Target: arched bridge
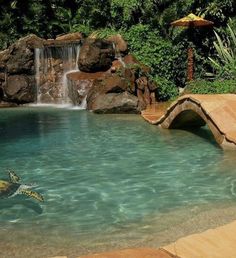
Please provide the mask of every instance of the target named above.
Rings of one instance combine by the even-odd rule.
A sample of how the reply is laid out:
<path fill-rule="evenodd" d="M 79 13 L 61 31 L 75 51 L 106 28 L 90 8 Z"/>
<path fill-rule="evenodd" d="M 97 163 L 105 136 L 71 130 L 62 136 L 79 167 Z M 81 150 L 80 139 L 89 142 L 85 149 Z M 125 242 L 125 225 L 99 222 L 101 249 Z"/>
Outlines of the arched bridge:
<path fill-rule="evenodd" d="M 167 108 L 165 113 L 158 110 L 158 107 L 150 107 L 146 110 L 142 112 L 142 116 L 150 123 L 161 126 L 161 127 L 170 129 L 175 128 L 183 128 L 200 127 L 207 124 L 214 136 L 218 144 L 225 148 L 236 148 L 236 94 L 197 95 L 199 94 L 188 94 L 190 95 L 185 95 L 179 98 Z"/>

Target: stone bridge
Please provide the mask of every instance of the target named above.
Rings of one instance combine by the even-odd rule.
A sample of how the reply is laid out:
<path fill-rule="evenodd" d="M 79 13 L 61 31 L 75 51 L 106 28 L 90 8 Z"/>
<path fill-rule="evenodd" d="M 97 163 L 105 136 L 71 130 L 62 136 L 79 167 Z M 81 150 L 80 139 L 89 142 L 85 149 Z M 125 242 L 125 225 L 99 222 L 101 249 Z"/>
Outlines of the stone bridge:
<path fill-rule="evenodd" d="M 142 112 L 142 115 L 144 119 L 151 123 L 167 129 L 182 128 L 196 128 L 207 124 L 218 144 L 224 148 L 232 148 L 236 149 L 236 94 L 222 94 L 208 95 L 188 94 L 190 95 L 185 95 L 179 98 L 167 108 L 165 112 L 161 112 L 158 110 L 158 106 L 151 106 Z"/>

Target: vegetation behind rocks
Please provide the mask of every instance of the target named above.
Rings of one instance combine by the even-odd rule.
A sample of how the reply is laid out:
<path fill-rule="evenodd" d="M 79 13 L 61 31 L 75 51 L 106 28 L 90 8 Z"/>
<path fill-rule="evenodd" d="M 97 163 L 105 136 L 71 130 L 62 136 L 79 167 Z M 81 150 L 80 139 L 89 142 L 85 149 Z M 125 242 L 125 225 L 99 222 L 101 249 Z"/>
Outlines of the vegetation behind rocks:
<path fill-rule="evenodd" d="M 226 28 L 230 17 L 232 19 L 231 28 L 234 32 L 236 29 L 236 2 L 232 0 L 171 0 L 157 1 L 149 0 L 145 1 L 133 0 L 106 0 L 96 1 L 86 0 L 82 1 L 78 0 L 54 0 L 46 1 L 2 0 L 0 14 L 0 48 L 4 49 L 20 37 L 33 33 L 42 38 L 54 38 L 58 35 L 70 32 L 81 31 L 86 37 L 95 31 L 99 33 L 100 37 L 119 33 L 127 40 L 130 50 L 136 57 L 141 62 L 151 67 L 151 76 L 161 78 L 162 83 L 168 79 L 169 83 L 162 84 L 166 91 L 172 92 L 173 83 L 178 87 L 184 87 L 186 83 L 186 74 L 187 48 L 190 42 L 188 40 L 188 30 L 181 28 L 174 28 L 170 26 L 171 22 L 192 12 L 214 22 L 214 29 L 221 37 L 224 45 L 231 32 Z M 218 58 L 216 50 L 213 43 L 216 39 L 213 29 L 207 28 L 195 29 L 193 38 L 191 44 L 193 45 L 195 54 L 195 79 L 204 79 L 207 72 L 215 73 L 214 66 L 208 57 Z M 171 85 L 169 89 L 166 85 Z M 174 95 L 170 93 L 166 95 Z M 163 99 L 167 98 L 163 95 Z"/>

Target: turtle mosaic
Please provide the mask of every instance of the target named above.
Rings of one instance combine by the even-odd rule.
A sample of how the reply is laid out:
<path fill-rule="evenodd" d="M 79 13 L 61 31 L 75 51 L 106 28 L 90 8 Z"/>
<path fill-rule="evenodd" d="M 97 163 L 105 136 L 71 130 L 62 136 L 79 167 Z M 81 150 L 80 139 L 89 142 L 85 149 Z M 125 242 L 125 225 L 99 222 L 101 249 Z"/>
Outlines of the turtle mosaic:
<path fill-rule="evenodd" d="M 31 190 L 32 187 L 34 187 L 34 185 L 21 184 L 20 181 L 20 177 L 16 175 L 14 171 L 8 171 L 9 176 L 9 180 L 8 181 L 4 180 L 0 180 L 0 198 L 6 198 L 13 197 L 19 194 L 23 194 L 28 196 L 38 201 L 43 202 L 44 200 L 43 196 L 40 194 L 36 192 Z"/>

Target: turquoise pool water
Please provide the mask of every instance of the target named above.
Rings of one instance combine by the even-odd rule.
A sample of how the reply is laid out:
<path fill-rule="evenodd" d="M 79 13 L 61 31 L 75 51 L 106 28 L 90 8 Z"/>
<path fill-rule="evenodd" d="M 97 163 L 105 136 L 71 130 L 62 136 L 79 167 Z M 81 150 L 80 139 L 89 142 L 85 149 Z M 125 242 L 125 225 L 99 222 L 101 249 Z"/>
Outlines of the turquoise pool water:
<path fill-rule="evenodd" d="M 180 130 L 162 130 L 145 122 L 138 115 L 97 115 L 84 111 L 47 108 L 23 108 L 19 109 L 0 109 L 0 178 L 7 178 L 7 168 L 15 170 L 25 183 L 34 183 L 38 185 L 35 189 L 44 195 L 46 201 L 42 204 L 23 196 L 0 200 L 0 251 L 0 257 L 13 257 L 10 248 L 21 254 L 35 252 L 30 257 L 46 257 L 52 255 L 77 255 L 90 252 L 130 246 L 153 246 L 174 240 L 179 234 L 163 235 L 163 239 L 159 239 L 163 232 L 170 231 L 196 216 L 212 212 L 217 219 L 223 211 L 234 208 L 236 201 L 236 161 L 234 152 L 224 152 L 216 144 L 209 131 L 205 128 L 194 133 Z"/>

